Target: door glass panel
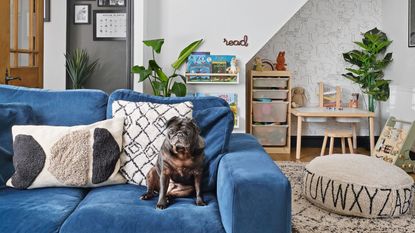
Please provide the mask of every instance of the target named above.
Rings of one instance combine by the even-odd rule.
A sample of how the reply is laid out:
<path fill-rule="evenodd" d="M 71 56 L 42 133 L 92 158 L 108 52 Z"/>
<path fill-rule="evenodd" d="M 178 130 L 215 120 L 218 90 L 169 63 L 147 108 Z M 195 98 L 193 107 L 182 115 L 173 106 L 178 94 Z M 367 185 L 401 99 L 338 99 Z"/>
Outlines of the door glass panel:
<path fill-rule="evenodd" d="M 24 54 L 20 53 L 22 54 L 18 54 L 19 65 L 20 67 L 23 66 L 29 66 L 29 54 Z"/>
<path fill-rule="evenodd" d="M 36 54 L 36 45 L 35 41 L 36 37 L 36 14 L 34 10 L 36 0 L 10 0 L 10 42 L 11 54 L 10 56 L 11 60 L 10 67 L 29 66 L 35 66 Z"/>
<path fill-rule="evenodd" d="M 29 4 L 30 0 L 19 0 L 18 3 L 19 3 L 18 16 L 18 28 L 19 32 L 18 39 L 18 48 L 21 49 L 28 49 L 29 47 L 29 19 L 30 15 Z"/>

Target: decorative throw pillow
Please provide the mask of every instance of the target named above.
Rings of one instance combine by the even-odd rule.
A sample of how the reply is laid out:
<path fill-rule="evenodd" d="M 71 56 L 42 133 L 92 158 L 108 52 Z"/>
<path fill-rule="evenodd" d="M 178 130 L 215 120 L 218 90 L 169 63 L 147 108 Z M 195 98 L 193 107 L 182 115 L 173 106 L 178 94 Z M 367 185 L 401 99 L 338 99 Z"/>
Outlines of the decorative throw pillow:
<path fill-rule="evenodd" d="M 14 139 L 13 146 L 14 150 L 13 163 L 15 168 L 15 172 L 6 185 L 21 189 L 28 189 L 44 187 L 57 187 L 61 186 L 78 187 L 94 187 L 122 183 L 126 182 L 119 173 L 120 161 L 120 156 L 122 144 L 123 118 L 116 118 L 85 126 L 76 126 L 72 127 L 58 126 L 14 126 L 12 129 Z"/>
<path fill-rule="evenodd" d="M 113 117 L 125 117 L 123 140 L 123 151 L 121 155 L 121 172 L 128 181 L 130 183 L 141 185 L 146 185 L 145 178 L 148 172 L 155 164 L 161 147 L 166 135 L 165 130 L 167 121 L 174 116 L 187 117 L 191 118 L 193 106 L 191 102 L 185 102 L 177 104 L 163 104 L 144 102 L 115 101 L 112 105 Z"/>

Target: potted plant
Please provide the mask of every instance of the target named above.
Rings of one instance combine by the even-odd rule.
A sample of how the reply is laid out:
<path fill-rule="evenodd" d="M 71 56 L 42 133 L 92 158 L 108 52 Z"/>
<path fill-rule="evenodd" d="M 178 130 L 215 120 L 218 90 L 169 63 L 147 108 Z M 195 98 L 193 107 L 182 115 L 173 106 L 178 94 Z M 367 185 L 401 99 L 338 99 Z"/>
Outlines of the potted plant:
<path fill-rule="evenodd" d="M 163 72 L 162 68 L 158 65 L 155 59 L 155 53 L 160 54 L 162 46 L 164 43 L 164 39 L 156 39 L 154 40 L 150 40 L 142 41 L 145 45 L 152 48 L 152 59 L 148 63 L 148 67 L 140 66 L 133 66 L 131 70 L 132 73 L 136 73 L 140 75 L 139 82 L 143 82 L 147 79 L 149 79 L 154 95 L 159 96 L 163 96 L 168 97 L 174 94 L 177 96 L 185 96 L 187 92 L 186 82 L 186 78 L 182 75 L 177 73 L 177 72 L 185 62 L 191 53 L 197 49 L 201 44 L 203 40 L 198 40 L 193 42 L 184 48 L 180 53 L 176 61 L 171 64 L 174 70 L 172 74 L 169 76 Z M 184 83 L 174 81 L 178 78 L 181 78 Z"/>
<path fill-rule="evenodd" d="M 373 112 L 375 111 L 376 101 L 384 101 L 388 100 L 390 92 L 389 87 L 391 80 L 385 80 L 383 71 L 392 61 L 392 53 L 386 53 L 387 48 L 393 42 L 388 39 L 385 33 L 376 28 L 375 28 L 362 34 L 363 38 L 362 41 L 353 42 L 361 48 L 360 50 L 353 50 L 343 54 L 344 60 L 353 66 L 345 69 L 349 72 L 341 76 L 351 80 L 356 83 L 361 87 L 363 93 L 367 94 L 368 98 L 368 107 L 369 111 Z"/>
<path fill-rule="evenodd" d="M 90 63 L 89 61 L 90 57 L 85 49 L 76 49 L 72 52 L 65 53 L 66 63 L 66 69 L 68 74 L 72 81 L 72 89 L 82 89 L 86 81 L 91 77 L 98 65 L 98 59 Z"/>

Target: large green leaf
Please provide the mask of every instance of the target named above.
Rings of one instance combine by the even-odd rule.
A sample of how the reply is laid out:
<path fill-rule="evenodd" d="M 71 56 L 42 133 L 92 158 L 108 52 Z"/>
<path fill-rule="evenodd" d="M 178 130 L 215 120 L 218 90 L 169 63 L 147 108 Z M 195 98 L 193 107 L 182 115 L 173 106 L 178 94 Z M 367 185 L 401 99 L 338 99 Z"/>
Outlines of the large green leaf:
<path fill-rule="evenodd" d="M 133 73 L 137 73 L 137 74 L 143 71 L 144 69 L 145 71 L 145 67 L 144 66 L 140 66 L 136 65 L 137 66 L 133 66 L 131 69 L 132 74 Z"/>
<path fill-rule="evenodd" d="M 158 77 L 164 82 L 167 82 L 169 78 L 168 77 L 162 70 L 163 69 L 158 69 L 156 72 Z"/>
<path fill-rule="evenodd" d="M 156 39 L 152 40 L 146 40 L 142 42 L 147 46 L 152 48 L 155 52 L 159 54 L 161 51 L 162 46 L 164 43 L 164 39 Z"/>
<path fill-rule="evenodd" d="M 152 71 L 157 71 L 158 69 L 162 69 L 161 68 L 157 63 L 155 60 L 149 60 L 149 66 L 148 64 L 149 69 L 154 70 Z"/>
<path fill-rule="evenodd" d="M 157 76 L 158 79 L 164 82 L 167 82 L 168 80 L 168 76 L 163 72 L 161 68 L 157 63 L 155 60 L 149 60 L 149 69 L 150 69 L 155 72 L 156 72 Z"/>
<path fill-rule="evenodd" d="M 139 82 L 143 82 L 144 81 L 151 75 L 152 71 L 147 69 L 143 66 L 133 66 L 131 70 L 132 73 L 136 73 L 140 75 L 140 77 Z"/>
<path fill-rule="evenodd" d="M 174 74 L 170 76 L 170 78 L 174 78 L 179 77 L 183 80 L 184 83 L 187 83 L 187 80 L 185 76 L 180 74 Z"/>
<path fill-rule="evenodd" d="M 178 58 L 172 65 L 173 68 L 175 69 L 179 69 L 187 59 L 193 51 L 194 51 L 202 44 L 203 40 L 204 39 L 200 39 L 200 40 L 195 41 L 190 44 L 183 49 L 180 53 Z"/>
<path fill-rule="evenodd" d="M 185 84 L 181 83 L 175 82 L 172 87 L 172 90 L 171 90 L 176 96 L 181 97 L 186 96 L 187 92 L 187 89 Z"/>

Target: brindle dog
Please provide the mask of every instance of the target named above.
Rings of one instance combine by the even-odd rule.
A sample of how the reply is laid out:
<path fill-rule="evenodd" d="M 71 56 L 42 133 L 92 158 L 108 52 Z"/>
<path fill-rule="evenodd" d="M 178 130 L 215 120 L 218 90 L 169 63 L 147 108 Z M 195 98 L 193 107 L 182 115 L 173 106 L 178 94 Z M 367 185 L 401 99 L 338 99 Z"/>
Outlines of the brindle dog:
<path fill-rule="evenodd" d="M 204 151 L 205 144 L 203 138 L 199 135 L 200 131 L 197 125 L 192 119 L 188 118 L 173 117 L 167 123 L 167 134 L 160 151 L 156 164 L 148 173 L 146 177 L 147 183 L 147 192 L 141 196 L 141 200 L 147 200 L 152 198 L 159 192 L 159 199 L 156 207 L 160 209 L 165 209 L 169 203 L 173 198 L 190 196 L 196 193 L 196 205 L 201 206 L 207 205 L 203 199 L 201 191 L 201 183 L 203 171 Z"/>

